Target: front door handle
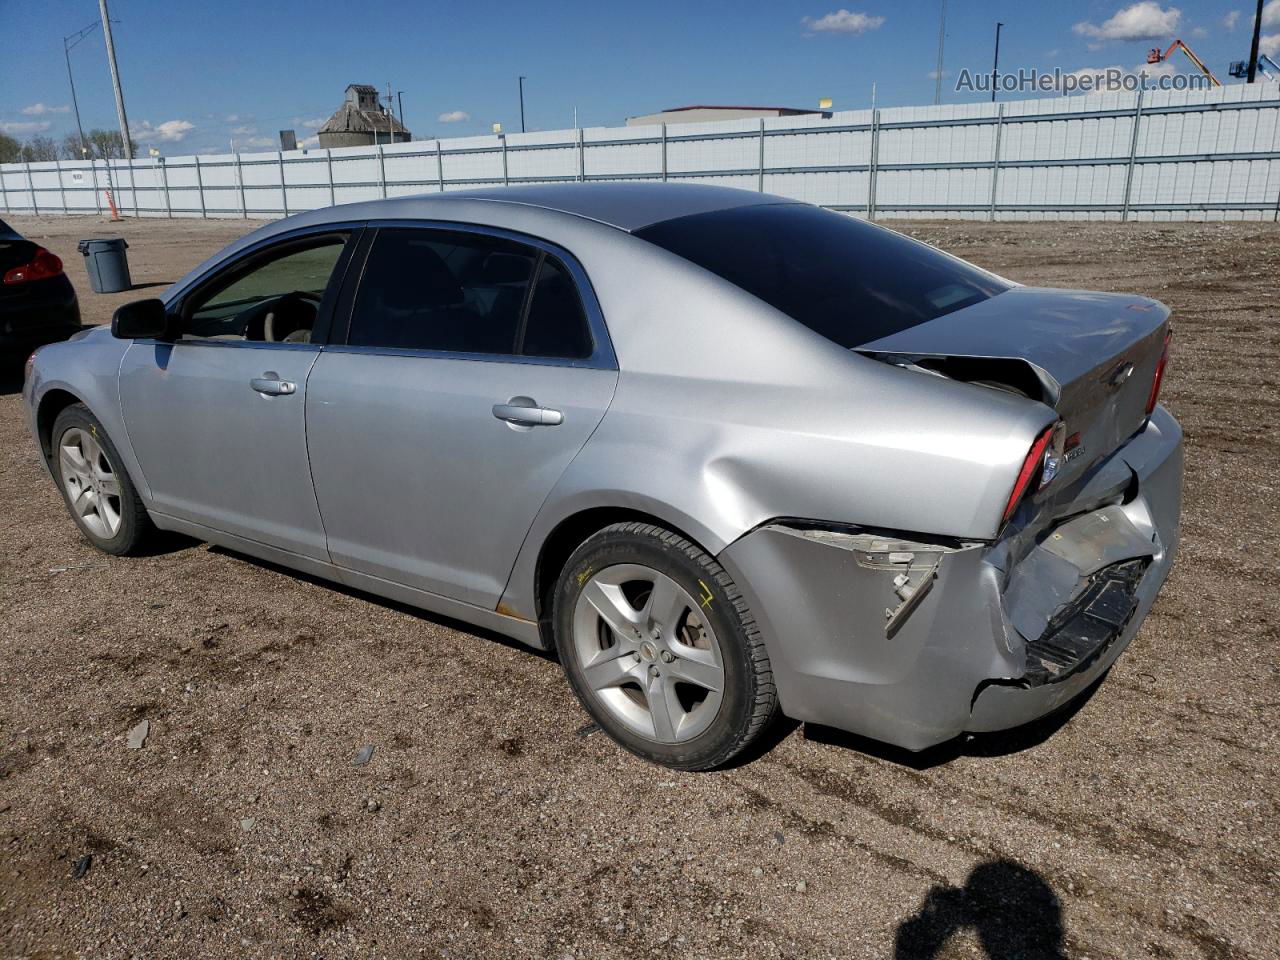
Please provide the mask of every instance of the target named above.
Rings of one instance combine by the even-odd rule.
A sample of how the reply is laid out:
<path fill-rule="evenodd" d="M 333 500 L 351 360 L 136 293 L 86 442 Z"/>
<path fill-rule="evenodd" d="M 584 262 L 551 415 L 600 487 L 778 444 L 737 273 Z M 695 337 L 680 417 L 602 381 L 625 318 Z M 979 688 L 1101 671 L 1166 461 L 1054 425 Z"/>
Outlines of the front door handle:
<path fill-rule="evenodd" d="M 297 386 L 291 381 L 280 379 L 278 373 L 271 371 L 266 371 L 261 378 L 254 378 L 249 381 L 252 389 L 261 394 L 268 396 L 277 396 L 294 394 Z"/>
<path fill-rule="evenodd" d="M 523 427 L 560 425 L 563 421 L 562 411 L 538 406 L 531 397 L 512 397 L 507 403 L 496 404 L 491 408 L 494 417 L 514 426 Z"/>

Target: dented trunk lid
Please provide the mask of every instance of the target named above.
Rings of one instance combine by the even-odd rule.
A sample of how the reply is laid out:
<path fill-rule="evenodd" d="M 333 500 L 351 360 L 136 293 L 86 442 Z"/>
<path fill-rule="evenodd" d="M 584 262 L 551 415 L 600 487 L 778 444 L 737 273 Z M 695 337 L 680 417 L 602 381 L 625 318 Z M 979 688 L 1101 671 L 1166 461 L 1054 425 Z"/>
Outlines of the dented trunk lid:
<path fill-rule="evenodd" d="M 918 366 L 958 379 L 1014 389 L 1054 407 L 1065 424 L 1065 436 L 1079 438 L 1069 453 L 1062 475 L 1076 476 L 1118 447 L 1142 426 L 1154 374 L 1164 347 L 1169 308 L 1157 301 L 1134 295 L 1026 287 L 1016 287 L 984 301 L 858 347 L 859 352 L 887 362 Z"/>

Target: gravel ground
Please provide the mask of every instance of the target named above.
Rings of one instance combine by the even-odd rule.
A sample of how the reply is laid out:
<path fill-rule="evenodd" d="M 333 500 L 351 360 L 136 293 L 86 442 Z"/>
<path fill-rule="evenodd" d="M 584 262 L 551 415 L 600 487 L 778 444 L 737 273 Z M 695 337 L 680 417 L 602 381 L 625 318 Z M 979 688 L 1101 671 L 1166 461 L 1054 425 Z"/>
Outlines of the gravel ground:
<path fill-rule="evenodd" d="M 913 757 L 813 728 L 782 727 L 764 754 L 727 772 L 682 776 L 639 762 L 589 730 L 555 663 L 495 637 L 185 540 L 147 559 L 114 559 L 95 553 L 75 531 L 29 440 L 13 375 L 0 398 L 0 476 L 9 504 L 0 551 L 0 954 L 22 957 L 560 957 L 1235 958 L 1280 956 L 1276 717 L 1280 572 L 1275 555 L 1251 556 L 1280 542 L 1277 499 L 1280 230 L 1270 224 L 950 224 L 908 224 L 907 231 L 1023 282 L 1149 293 L 1174 307 L 1178 334 L 1164 398 L 1186 428 L 1188 455 L 1182 555 L 1154 611 L 1105 684 L 1069 717 L 1014 733 L 978 738 Z M 125 222 L 15 217 L 15 226 L 65 257 L 91 323 L 131 296 L 90 294 L 75 240 L 104 232 L 126 236 L 136 283 L 167 284 L 247 228 L 243 222 Z M 126 734 L 144 718 L 151 726 L 145 748 L 127 749 Z M 363 745 L 376 747 L 366 766 L 352 763 Z"/>

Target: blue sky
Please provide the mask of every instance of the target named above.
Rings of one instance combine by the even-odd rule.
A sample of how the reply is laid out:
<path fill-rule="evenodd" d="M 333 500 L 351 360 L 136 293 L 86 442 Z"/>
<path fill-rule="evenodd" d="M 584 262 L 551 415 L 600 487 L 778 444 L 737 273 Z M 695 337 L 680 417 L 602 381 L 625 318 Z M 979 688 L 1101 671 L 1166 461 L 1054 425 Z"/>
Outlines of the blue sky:
<path fill-rule="evenodd" d="M 237 0 L 110 0 L 131 131 L 137 140 L 171 155 L 227 151 L 233 137 L 239 150 L 271 149 L 281 128 L 295 128 L 302 140 L 338 106 L 347 82 L 364 82 L 403 91 L 405 119 L 417 137 L 484 134 L 495 120 L 518 131 L 517 75 L 525 73 L 526 117 L 530 130 L 571 127 L 575 107 L 584 126 L 620 124 L 627 116 L 685 104 L 712 103 L 816 106 L 819 97 L 831 97 L 837 110 L 868 107 L 874 80 L 880 106 L 928 104 L 933 100 L 940 0 L 776 0 L 770 3 L 684 2 L 469 2 L 244 2 Z M 987 95 L 953 92 L 958 70 L 989 71 L 995 20 L 1005 21 L 1000 66 L 1073 70 L 1113 66 L 1137 69 L 1149 48 L 1181 36 L 1226 83 L 1228 61 L 1247 58 L 1253 5 L 1249 0 L 1061 2 L 949 0 L 943 102 L 985 99 Z M 45 0 L 34 9 L 16 0 L 0 0 L 0 129 L 19 138 L 39 133 L 60 137 L 74 129 L 61 39 L 96 20 L 96 0 Z M 115 118 L 102 35 L 96 32 L 71 52 L 84 126 L 114 128 Z M 1266 35 L 1271 48 L 1280 47 L 1280 0 L 1269 0 Z M 1173 67 L 1185 73 L 1191 65 L 1179 56 Z"/>

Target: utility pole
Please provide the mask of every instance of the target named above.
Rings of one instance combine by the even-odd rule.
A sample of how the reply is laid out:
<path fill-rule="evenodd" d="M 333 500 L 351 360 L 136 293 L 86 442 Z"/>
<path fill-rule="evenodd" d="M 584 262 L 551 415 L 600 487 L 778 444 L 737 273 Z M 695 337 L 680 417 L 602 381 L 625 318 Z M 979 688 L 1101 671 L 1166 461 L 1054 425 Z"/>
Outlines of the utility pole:
<path fill-rule="evenodd" d="M 133 160 L 133 151 L 128 127 L 123 95 L 118 73 L 118 69 L 106 0 L 99 0 L 100 14 L 114 92 L 122 143 L 123 158 Z"/>
<path fill-rule="evenodd" d="M 994 59 L 993 64 L 991 99 L 993 103 L 996 98 L 998 79 L 998 68 L 1001 31 L 1004 24 L 1001 22 L 997 22 L 996 26 Z"/>
<path fill-rule="evenodd" d="M 940 24 L 937 61 L 934 105 L 939 105 L 941 98 L 945 35 L 946 0 L 941 0 Z"/>
<path fill-rule="evenodd" d="M 1247 83 L 1253 84 L 1255 81 L 1259 55 L 1260 35 L 1263 12 L 1264 0 L 1257 0 L 1257 5 L 1251 46 L 1251 50 L 1247 76 Z"/>
<path fill-rule="evenodd" d="M 519 88 L 520 113 L 521 121 L 521 133 L 525 132 L 525 117 L 523 91 L 523 81 L 527 78 L 524 76 L 519 76 L 518 80 Z"/>
<path fill-rule="evenodd" d="M 99 26 L 98 20 L 91 24 L 76 33 L 64 37 L 64 51 L 71 94 L 80 144 L 81 160 L 88 156 L 88 149 L 81 122 L 70 59 L 68 52 Z"/>
<path fill-rule="evenodd" d="M 407 130 L 407 126 L 404 121 L 403 106 L 403 102 L 402 97 L 403 91 L 397 91 L 397 99 L 399 116 L 399 120 L 402 126 Z"/>

